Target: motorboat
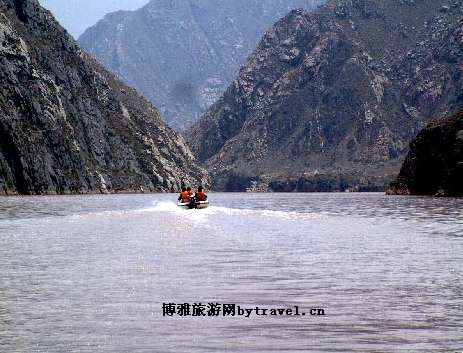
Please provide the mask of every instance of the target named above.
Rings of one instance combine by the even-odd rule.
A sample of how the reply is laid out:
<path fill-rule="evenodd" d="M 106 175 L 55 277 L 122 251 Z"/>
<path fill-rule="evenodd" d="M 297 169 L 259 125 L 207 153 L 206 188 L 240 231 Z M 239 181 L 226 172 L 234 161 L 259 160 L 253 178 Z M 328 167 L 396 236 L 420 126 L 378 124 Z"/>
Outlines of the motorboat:
<path fill-rule="evenodd" d="M 178 205 L 178 207 L 188 210 L 189 209 L 204 209 L 209 207 L 209 201 L 202 201 L 196 202 L 198 201 L 191 201 L 193 202 L 185 203 L 179 202 Z"/>

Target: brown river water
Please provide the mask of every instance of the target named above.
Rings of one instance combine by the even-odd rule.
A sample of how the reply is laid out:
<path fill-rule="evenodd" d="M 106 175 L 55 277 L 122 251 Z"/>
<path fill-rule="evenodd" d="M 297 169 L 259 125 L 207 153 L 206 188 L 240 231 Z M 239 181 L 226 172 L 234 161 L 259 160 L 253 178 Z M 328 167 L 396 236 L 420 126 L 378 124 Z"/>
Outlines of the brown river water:
<path fill-rule="evenodd" d="M 210 194 L 211 206 L 205 210 L 180 210 L 175 203 L 176 195 L 144 195 L 0 198 L 0 352 L 157 352 L 161 353 L 232 352 L 463 352 L 463 200 L 410 197 L 387 197 L 381 194 Z M 252 315 L 248 316 L 163 316 L 163 303 L 225 303 L 247 308 L 323 308 L 325 316 Z"/>

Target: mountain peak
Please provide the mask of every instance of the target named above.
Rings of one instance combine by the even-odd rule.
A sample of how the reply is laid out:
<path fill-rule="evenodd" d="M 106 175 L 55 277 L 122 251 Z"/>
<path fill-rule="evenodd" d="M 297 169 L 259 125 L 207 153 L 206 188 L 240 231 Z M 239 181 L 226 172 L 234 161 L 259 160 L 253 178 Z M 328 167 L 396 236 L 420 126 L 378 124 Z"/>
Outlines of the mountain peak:
<path fill-rule="evenodd" d="M 431 118 L 461 109 L 460 88 L 461 47 L 455 48 L 454 41 L 449 36 L 460 23 L 462 11 L 456 2 L 443 12 L 439 10 L 450 3 L 444 0 L 396 1 L 349 1 L 339 0 L 330 2 L 312 13 L 293 11 L 268 31 L 235 80 L 220 99 L 189 132 L 188 139 L 197 157 L 204 161 L 211 172 L 217 188 L 225 190 L 243 190 L 258 185 L 258 189 L 308 191 L 318 185 L 322 185 L 318 190 L 332 191 L 346 188 L 374 190 L 383 189 L 396 173 L 407 151 L 408 142 Z M 453 51 L 453 63 L 436 55 L 449 50 Z"/>
<path fill-rule="evenodd" d="M 108 16 L 81 36 L 79 42 L 102 63 L 129 83 L 142 91 L 160 110 L 170 124 L 178 130 L 185 129 L 200 117 L 202 113 L 217 100 L 238 72 L 239 68 L 255 47 L 267 28 L 294 8 L 312 9 L 323 0 L 213 0 L 191 1 L 153 0 L 144 7 L 123 16 Z"/>

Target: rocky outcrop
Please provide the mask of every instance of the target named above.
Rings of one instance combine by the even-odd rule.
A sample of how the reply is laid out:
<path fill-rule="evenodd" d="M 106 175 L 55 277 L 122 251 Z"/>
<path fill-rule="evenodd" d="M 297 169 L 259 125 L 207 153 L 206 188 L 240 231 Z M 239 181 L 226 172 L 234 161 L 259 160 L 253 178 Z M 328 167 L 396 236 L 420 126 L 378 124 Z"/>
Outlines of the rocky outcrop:
<path fill-rule="evenodd" d="M 235 80 L 220 99 L 188 133 L 187 137 L 194 152 L 205 164 L 212 175 L 215 187 L 222 190 L 327 191 L 360 190 L 384 190 L 397 174 L 408 150 L 409 141 L 433 118 L 460 111 L 463 105 L 461 68 L 463 64 L 462 2 L 445 0 L 392 1 L 372 0 L 332 0 L 313 13 L 300 10 L 293 11 L 268 31 Z"/>
<path fill-rule="evenodd" d="M 195 184 L 207 181 L 207 174 L 197 166 L 191 153 L 181 137 L 165 125 L 156 109 L 133 89 L 128 87 L 105 70 L 84 52 L 77 45 L 55 21 L 49 12 L 42 9 L 36 0 L 1 0 L 0 5 L 0 194 L 58 194 L 73 193 L 166 191 L 178 189 L 182 181 Z"/>
<path fill-rule="evenodd" d="M 291 10 L 300 7 L 311 9 L 326 0 L 151 0 L 145 7 L 133 12 L 122 11 L 109 14 L 95 26 L 87 30 L 79 39 L 80 44 L 97 58 L 103 64 L 113 72 L 138 89 L 158 107 L 170 125 L 179 130 L 183 130 L 196 120 L 218 99 L 235 77 L 240 67 L 258 43 L 265 30 Z"/>
<path fill-rule="evenodd" d="M 433 122 L 420 132 L 416 138 L 411 144 L 409 153 L 404 163 L 397 179 L 391 185 L 388 191 L 389 195 L 425 195 L 448 196 L 463 196 L 463 112 L 450 118 L 440 121 Z"/>

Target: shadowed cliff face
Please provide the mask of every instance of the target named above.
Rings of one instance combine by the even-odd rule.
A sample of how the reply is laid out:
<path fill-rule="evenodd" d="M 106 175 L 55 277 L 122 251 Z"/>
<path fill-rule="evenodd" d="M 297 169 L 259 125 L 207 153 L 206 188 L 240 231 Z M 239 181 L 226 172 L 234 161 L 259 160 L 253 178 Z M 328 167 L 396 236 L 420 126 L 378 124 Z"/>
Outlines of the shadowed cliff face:
<path fill-rule="evenodd" d="M 101 63 L 138 89 L 158 107 L 169 124 L 176 129 L 182 130 L 189 126 L 201 116 L 211 104 L 216 101 L 235 77 L 240 67 L 258 43 L 265 30 L 291 10 L 300 7 L 311 9 L 325 0 L 152 0 L 148 5 L 134 12 L 120 12 L 109 14 L 95 26 L 87 30 L 79 39 L 80 44 L 97 58 Z"/>
<path fill-rule="evenodd" d="M 453 117 L 432 123 L 419 133 L 410 146 L 410 151 L 404 163 L 397 179 L 391 185 L 388 194 L 401 195 L 427 195 L 450 196 L 463 196 L 463 114 L 459 113 Z"/>
<path fill-rule="evenodd" d="M 49 194 L 64 193 L 165 191 L 177 189 L 183 181 L 196 184 L 207 180 L 206 173 L 196 165 L 193 157 L 181 138 L 164 124 L 155 108 L 136 92 L 115 78 L 84 53 L 55 21 L 49 12 L 43 10 L 35 0 L 1 0 L 0 5 L 0 194 Z"/>
<path fill-rule="evenodd" d="M 401 1 L 357 0 L 334 0 L 314 12 L 294 11 L 269 30 L 236 79 L 221 98 L 187 134 L 191 147 L 199 159 L 205 163 L 213 178 L 215 188 L 229 190 L 322 191 L 352 190 L 383 190 L 397 173 L 408 150 L 409 142 L 432 118 L 461 110 L 463 101 L 461 97 L 462 29 L 463 8 L 461 2 L 444 0 Z"/>

